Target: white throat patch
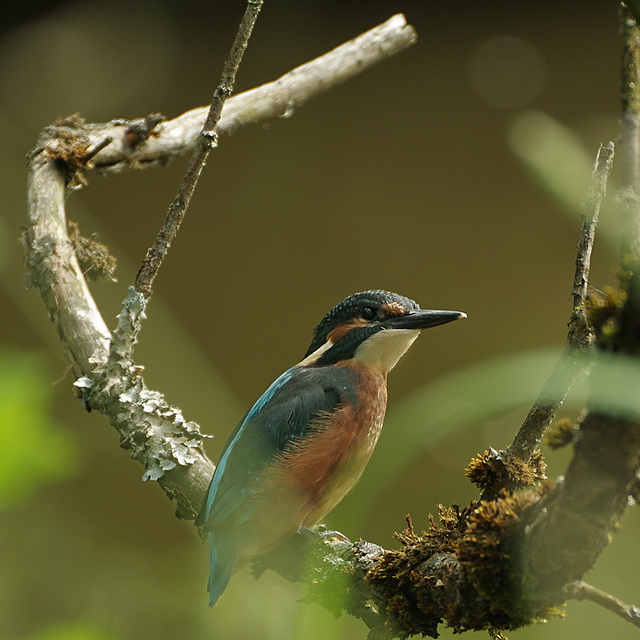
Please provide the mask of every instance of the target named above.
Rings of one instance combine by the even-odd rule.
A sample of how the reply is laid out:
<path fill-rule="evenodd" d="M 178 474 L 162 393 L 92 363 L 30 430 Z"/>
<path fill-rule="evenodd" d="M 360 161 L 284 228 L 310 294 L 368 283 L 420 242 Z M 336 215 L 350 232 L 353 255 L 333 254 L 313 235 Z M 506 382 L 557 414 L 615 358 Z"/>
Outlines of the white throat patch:
<path fill-rule="evenodd" d="M 399 360 L 411 346 L 420 333 L 420 329 L 382 329 L 365 340 L 357 349 L 352 360 L 382 371 L 386 373 L 393 369 Z"/>

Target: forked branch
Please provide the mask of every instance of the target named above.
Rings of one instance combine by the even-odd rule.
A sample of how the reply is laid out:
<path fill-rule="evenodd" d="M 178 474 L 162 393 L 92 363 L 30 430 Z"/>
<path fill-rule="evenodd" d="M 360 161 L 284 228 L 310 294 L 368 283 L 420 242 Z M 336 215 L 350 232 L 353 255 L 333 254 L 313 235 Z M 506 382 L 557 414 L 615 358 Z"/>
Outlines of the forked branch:
<path fill-rule="evenodd" d="M 210 108 L 196 108 L 168 122 L 156 113 L 136 120 L 117 120 L 104 124 L 87 124 L 74 117 L 45 128 L 32 154 L 29 170 L 27 227 L 24 237 L 27 282 L 37 288 L 56 327 L 78 380 L 75 384 L 87 407 L 103 412 L 121 435 L 121 444 L 145 466 L 144 478 L 157 480 L 169 497 L 177 499 L 177 514 L 192 518 L 200 505 L 214 467 L 204 453 L 199 426 L 185 419 L 179 409 L 168 404 L 160 393 L 148 389 L 130 355 L 147 305 L 144 296 L 130 288 L 113 335 L 109 330 L 89 290 L 68 235 L 65 200 L 69 188 L 82 185 L 86 171 L 114 171 L 158 165 L 195 147 Z M 416 33 L 399 14 L 381 25 L 270 83 L 226 100 L 220 114 L 217 107 L 209 124 L 218 136 L 225 136 L 240 128 L 276 116 L 288 115 L 313 97 L 416 43 Z M 105 367 L 111 352 L 110 362 L 116 367 Z M 260 3 L 251 2 L 250 11 Z"/>

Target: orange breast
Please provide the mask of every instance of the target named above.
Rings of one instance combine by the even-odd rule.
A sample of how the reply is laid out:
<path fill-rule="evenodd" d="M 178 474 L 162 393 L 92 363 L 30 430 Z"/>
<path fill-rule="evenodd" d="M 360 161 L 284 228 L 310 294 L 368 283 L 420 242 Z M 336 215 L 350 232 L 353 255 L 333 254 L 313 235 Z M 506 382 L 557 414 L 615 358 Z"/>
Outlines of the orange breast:
<path fill-rule="evenodd" d="M 269 548 L 276 546 L 281 539 L 295 532 L 302 526 L 313 526 L 338 504 L 362 474 L 377 441 L 384 419 L 387 397 L 385 374 L 358 367 L 358 401 L 356 405 L 345 400 L 336 412 L 318 417 L 305 436 L 294 441 L 287 451 L 281 453 L 265 472 L 263 483 L 255 498 L 260 506 L 253 519 L 270 540 Z M 261 553 L 263 549 L 255 549 L 255 553 Z"/>

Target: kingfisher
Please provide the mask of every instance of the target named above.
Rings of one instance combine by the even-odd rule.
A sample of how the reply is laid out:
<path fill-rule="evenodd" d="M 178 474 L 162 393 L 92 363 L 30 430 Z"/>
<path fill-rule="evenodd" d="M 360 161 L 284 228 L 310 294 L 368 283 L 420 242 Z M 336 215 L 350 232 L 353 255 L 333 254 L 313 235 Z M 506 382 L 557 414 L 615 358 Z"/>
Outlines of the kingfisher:
<path fill-rule="evenodd" d="M 252 558 L 275 548 L 287 538 L 302 529 L 311 529 L 342 500 L 362 474 L 380 434 L 387 405 L 387 375 L 416 339 L 421 330 L 466 317 L 461 311 L 423 310 L 411 299 L 384 290 L 369 290 L 351 295 L 331 309 L 315 329 L 310 346 L 302 360 L 279 376 L 255 403 L 230 436 L 214 473 L 196 523 L 208 537 L 210 552 L 209 600 L 212 607 L 227 586 L 232 575 Z"/>

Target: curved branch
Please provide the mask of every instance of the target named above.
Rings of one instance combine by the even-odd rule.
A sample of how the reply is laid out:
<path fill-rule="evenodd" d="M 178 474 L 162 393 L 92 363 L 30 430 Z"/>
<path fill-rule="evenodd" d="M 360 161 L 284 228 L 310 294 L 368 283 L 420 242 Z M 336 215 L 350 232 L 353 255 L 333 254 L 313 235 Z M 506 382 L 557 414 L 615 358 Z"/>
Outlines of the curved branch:
<path fill-rule="evenodd" d="M 67 189 L 83 185 L 83 173 L 89 170 L 116 171 L 164 163 L 172 157 L 193 148 L 204 124 L 208 108 L 198 108 L 167 122 L 156 114 L 132 121 L 115 120 L 106 124 L 86 124 L 76 117 L 61 121 L 44 130 L 31 157 L 28 182 L 28 222 L 23 238 L 26 254 L 26 282 L 39 290 L 78 378 L 76 386 L 88 409 L 95 409 L 105 414 L 121 435 L 121 445 L 145 466 L 144 479 L 157 480 L 169 497 L 177 499 L 177 515 L 194 518 L 215 467 L 204 453 L 201 434 L 197 425 L 186 420 L 179 409 L 168 404 L 160 393 L 148 389 L 141 377 L 141 370 L 129 358 L 145 305 L 143 297 L 130 289 L 117 328 L 112 336 L 90 292 L 68 236 L 65 206 Z M 248 124 L 255 124 L 273 116 L 286 115 L 309 99 L 412 45 L 416 40 L 415 32 L 400 14 L 378 27 L 285 75 L 280 79 L 229 99 L 226 103 L 216 130 L 216 135 L 226 135 Z"/>

